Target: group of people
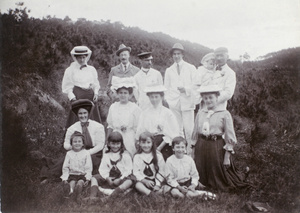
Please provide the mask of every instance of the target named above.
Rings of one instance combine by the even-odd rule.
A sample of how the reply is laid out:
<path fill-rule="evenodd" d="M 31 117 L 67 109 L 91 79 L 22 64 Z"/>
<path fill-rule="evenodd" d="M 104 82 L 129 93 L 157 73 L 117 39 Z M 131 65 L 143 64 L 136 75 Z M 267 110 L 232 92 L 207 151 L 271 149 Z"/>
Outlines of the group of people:
<path fill-rule="evenodd" d="M 107 117 L 107 130 L 101 123 L 101 119 L 97 105 L 98 93 L 100 87 L 96 69 L 87 64 L 92 52 L 85 46 L 75 46 L 71 52 L 74 61 L 65 72 L 62 84 L 62 91 L 68 95 L 72 108 L 68 118 L 64 144 L 64 148 L 68 151 L 65 158 L 47 169 L 53 173 L 54 169 L 62 171 L 61 177 L 66 198 L 75 195 L 78 201 L 99 202 L 108 198 L 99 198 L 99 192 L 113 197 L 126 192 L 134 188 L 142 194 L 152 196 L 169 193 L 174 197 L 193 197 L 200 196 L 206 199 L 215 199 L 216 195 L 208 191 L 229 191 L 241 188 L 249 188 L 250 184 L 245 182 L 246 172 L 239 171 L 235 166 L 231 156 L 234 152 L 234 146 L 237 142 L 234 130 L 231 114 L 226 110 L 227 102 L 233 95 L 236 83 L 235 72 L 226 64 L 228 57 L 228 48 L 221 47 L 203 57 L 201 61 L 202 66 L 197 69 L 192 65 L 183 60 L 185 50 L 181 44 L 177 43 L 170 49 L 170 54 L 175 62 L 166 70 L 164 80 L 160 72 L 152 68 L 152 61 L 153 57 L 151 52 L 144 52 L 137 55 L 141 63 L 140 69 L 129 62 L 131 48 L 122 44 L 116 52 L 120 59 L 121 63 L 111 69 L 107 87 L 107 94 L 111 99 L 113 103 L 110 107 Z M 82 199 L 81 190 L 91 182 L 90 196 Z"/>

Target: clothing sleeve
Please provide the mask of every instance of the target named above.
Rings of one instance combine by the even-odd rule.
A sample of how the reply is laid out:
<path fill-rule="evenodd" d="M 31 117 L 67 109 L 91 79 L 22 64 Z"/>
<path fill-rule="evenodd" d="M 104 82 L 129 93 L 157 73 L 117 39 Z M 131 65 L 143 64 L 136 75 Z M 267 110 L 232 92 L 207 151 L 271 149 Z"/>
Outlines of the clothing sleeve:
<path fill-rule="evenodd" d="M 107 128 L 115 129 L 113 127 L 112 115 L 112 111 L 114 111 L 112 109 L 114 105 L 113 103 L 109 108 L 107 119 L 107 124 L 108 124 Z"/>
<path fill-rule="evenodd" d="M 113 72 L 112 68 L 109 74 L 108 80 L 107 87 L 110 89 L 112 81 Z"/>
<path fill-rule="evenodd" d="M 123 157 L 122 161 L 124 161 L 125 169 L 125 170 L 122 175 L 121 178 L 122 179 L 130 175 L 131 174 L 132 174 L 133 165 L 132 160 L 132 159 L 129 154 L 128 152 L 124 152 L 123 155 Z"/>
<path fill-rule="evenodd" d="M 140 85 L 139 86 L 138 76 L 139 76 L 137 73 L 136 76 L 135 74 L 133 78 L 136 85 L 136 91 L 134 95 L 137 101 L 138 99 L 139 101 L 139 95 L 140 97 L 139 91 L 140 93 L 139 89 Z"/>
<path fill-rule="evenodd" d="M 93 72 L 94 80 L 93 84 L 94 88 L 94 94 L 97 95 L 98 95 L 100 87 L 100 84 L 98 78 L 98 74 L 95 68 L 93 66 Z"/>
<path fill-rule="evenodd" d="M 133 125 L 133 128 L 136 133 L 137 129 L 139 123 L 139 119 L 141 114 L 141 111 L 140 106 L 139 108 L 136 104 L 135 109 L 133 114 L 134 118 L 133 123 L 134 121 Z"/>
<path fill-rule="evenodd" d="M 163 85 L 163 79 L 161 74 L 158 70 L 157 80 L 159 85 Z"/>
<path fill-rule="evenodd" d="M 102 159 L 101 162 L 99 169 L 99 174 L 105 179 L 109 177 L 109 173 L 111 168 L 110 168 L 109 164 L 110 166 L 109 159 L 110 161 L 108 154 L 104 154 Z"/>
<path fill-rule="evenodd" d="M 85 170 L 86 174 L 85 176 L 86 180 L 91 180 L 93 167 L 91 156 L 88 151 L 87 153 L 86 151 L 86 159 Z"/>
<path fill-rule="evenodd" d="M 163 136 L 164 141 L 170 145 L 172 144 L 172 139 L 178 136 L 179 136 L 179 126 L 177 121 L 174 115 L 171 111 L 166 112 L 168 113 L 165 119 L 163 132 L 164 134 L 164 138 Z"/>
<path fill-rule="evenodd" d="M 228 75 L 225 82 L 225 86 L 224 89 L 220 92 L 220 96 L 218 98 L 218 103 L 222 103 L 229 100 L 232 96 L 233 96 L 236 84 L 236 76 L 235 72 L 231 70 L 231 72 L 228 72 Z"/>
<path fill-rule="evenodd" d="M 69 171 L 70 157 L 68 151 L 67 154 L 66 154 L 62 169 L 62 175 L 61 177 L 62 181 L 68 180 L 69 174 L 70 169 Z"/>
<path fill-rule="evenodd" d="M 137 181 L 140 181 L 144 179 L 145 175 L 144 176 L 143 171 L 144 167 L 143 169 L 144 164 L 141 159 L 138 155 L 135 155 L 133 161 L 133 175 L 136 177 Z"/>
<path fill-rule="evenodd" d="M 144 119 L 144 112 L 146 111 L 143 112 L 140 114 L 138 123 L 136 133 L 136 137 L 135 135 L 136 140 L 139 140 L 139 137 L 141 134 L 142 133 L 145 131 L 144 122 L 145 117 Z"/>
<path fill-rule="evenodd" d="M 62 92 L 67 94 L 69 99 L 70 100 L 71 100 L 76 97 L 73 92 L 74 82 L 73 84 L 72 77 L 72 71 L 70 67 L 66 69 L 63 77 L 62 84 Z"/>
<path fill-rule="evenodd" d="M 162 185 L 160 184 L 164 181 L 166 173 L 165 162 L 161 153 L 157 152 L 158 165 L 159 169 L 155 176 L 155 185 L 160 186 Z"/>
<path fill-rule="evenodd" d="M 237 141 L 234 129 L 233 121 L 231 116 L 229 112 L 227 111 L 225 112 L 227 112 L 224 117 L 224 121 L 225 141 L 226 144 L 225 145 L 223 148 L 228 151 L 234 153 L 233 147 L 237 142 Z"/>
<path fill-rule="evenodd" d="M 65 136 L 64 145 L 64 149 L 66 149 L 68 151 L 72 149 L 71 142 L 70 144 L 71 136 L 75 131 L 73 127 L 74 124 L 68 128 Z"/>
<path fill-rule="evenodd" d="M 189 96 L 194 95 L 192 94 L 193 92 L 193 83 L 194 79 L 193 79 L 195 75 L 196 71 L 196 68 L 192 65 L 190 65 L 188 69 L 189 69 L 190 72 L 187 80 L 189 81 L 187 83 L 186 81 L 185 87 L 184 85 L 186 95 Z"/>
<path fill-rule="evenodd" d="M 198 112 L 195 119 L 194 124 L 194 128 L 192 134 L 191 141 L 191 145 L 195 145 L 197 143 L 198 137 L 199 131 L 198 133 L 199 127 L 199 123 L 200 111 L 198 111 Z"/>
<path fill-rule="evenodd" d="M 171 85 L 170 74 L 169 75 L 170 70 L 167 68 L 165 72 L 164 83 L 164 85 L 166 88 L 167 89 L 165 93 L 167 97 L 169 94 L 169 90 L 171 89 Z"/>
<path fill-rule="evenodd" d="M 199 174 L 196 167 L 194 160 L 191 158 L 190 157 L 190 162 L 191 168 L 190 175 L 192 179 L 191 183 L 195 185 L 196 186 L 198 185 L 199 175 Z"/>
<path fill-rule="evenodd" d="M 167 183 L 172 187 L 177 187 L 179 185 L 176 179 L 176 171 L 174 171 L 174 168 L 173 168 L 171 160 L 172 158 L 169 157 L 167 160 L 166 165 L 166 173 Z"/>
<path fill-rule="evenodd" d="M 90 154 L 91 155 L 92 155 L 102 150 L 104 146 L 105 142 L 105 134 L 103 125 L 99 124 L 101 123 L 96 123 L 98 124 L 96 128 L 96 132 L 94 138 L 93 138 L 95 141 L 95 146 L 91 149 L 88 150 Z"/>

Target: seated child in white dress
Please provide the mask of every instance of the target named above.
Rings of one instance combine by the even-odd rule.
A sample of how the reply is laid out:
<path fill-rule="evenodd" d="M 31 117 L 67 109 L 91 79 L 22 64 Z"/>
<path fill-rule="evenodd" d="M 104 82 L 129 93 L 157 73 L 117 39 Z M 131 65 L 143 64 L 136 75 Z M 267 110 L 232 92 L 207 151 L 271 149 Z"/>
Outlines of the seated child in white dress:
<path fill-rule="evenodd" d="M 186 155 L 186 149 L 187 143 L 184 138 L 179 136 L 174 138 L 172 142 L 172 146 L 174 154 L 167 159 L 166 164 L 167 178 L 167 183 L 172 187 L 171 191 L 171 195 L 176 198 L 193 197 L 201 196 L 207 198 L 215 199 L 215 195 L 211 193 L 205 191 L 195 190 L 200 188 L 199 181 L 199 176 L 194 160 L 190 156 Z"/>
<path fill-rule="evenodd" d="M 84 149 L 84 136 L 79 132 L 74 132 L 71 138 L 70 142 L 72 149 L 67 152 L 63 165 L 61 178 L 63 182 L 64 194 L 66 198 L 74 193 L 77 201 L 79 202 L 81 198 L 81 194 L 83 186 L 87 186 L 91 178 L 92 174 L 92 167 L 93 169 L 91 157 L 88 151 Z"/>

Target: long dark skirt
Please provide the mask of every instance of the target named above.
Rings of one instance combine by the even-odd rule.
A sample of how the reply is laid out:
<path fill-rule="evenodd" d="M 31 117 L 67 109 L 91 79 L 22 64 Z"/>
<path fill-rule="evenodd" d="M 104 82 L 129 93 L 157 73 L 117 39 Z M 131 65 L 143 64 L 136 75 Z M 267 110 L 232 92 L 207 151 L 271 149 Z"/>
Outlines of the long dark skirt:
<path fill-rule="evenodd" d="M 79 87 L 75 86 L 73 89 L 73 93 L 75 94 L 77 100 L 82 99 L 88 99 L 91 101 L 93 101 L 94 93 L 92 89 L 83 89 Z M 101 123 L 101 119 L 97 103 L 96 103 L 94 107 L 92 109 L 90 113 L 90 119 L 91 119 L 100 123 Z M 73 124 L 78 121 L 77 115 L 70 109 L 66 124 L 66 129 L 70 127 Z"/>
<path fill-rule="evenodd" d="M 44 164 L 45 164 L 42 168 L 40 174 L 40 179 L 42 180 L 47 179 L 51 181 L 61 181 L 60 177 L 62 174 L 62 169 L 65 157 L 64 155 L 63 157 L 56 159 L 51 158 L 47 157 L 44 158 Z M 92 176 L 93 175 L 100 173 L 98 172 L 101 161 L 102 157 L 102 150 L 98 152 L 92 155 L 91 155 L 93 166 Z"/>
<path fill-rule="evenodd" d="M 223 139 L 219 139 L 215 141 L 211 140 L 203 140 L 200 136 L 195 146 L 195 161 L 197 169 L 199 173 L 201 183 L 209 188 L 219 191 L 229 191 L 244 188 L 251 188 L 251 185 L 245 182 L 245 174 L 238 170 L 235 165 L 232 156 L 230 159 L 231 165 L 227 170 L 223 164 L 224 159 L 225 151 L 223 147 L 225 143 Z"/>
<path fill-rule="evenodd" d="M 167 161 L 165 160 L 173 154 L 173 152 L 172 147 L 168 144 L 167 144 L 163 147 L 165 148 L 162 148 L 161 152 L 165 161 Z M 154 137 L 154 142 L 156 145 L 157 148 L 163 141 L 163 136 L 165 135 L 157 135 L 155 136 Z"/>

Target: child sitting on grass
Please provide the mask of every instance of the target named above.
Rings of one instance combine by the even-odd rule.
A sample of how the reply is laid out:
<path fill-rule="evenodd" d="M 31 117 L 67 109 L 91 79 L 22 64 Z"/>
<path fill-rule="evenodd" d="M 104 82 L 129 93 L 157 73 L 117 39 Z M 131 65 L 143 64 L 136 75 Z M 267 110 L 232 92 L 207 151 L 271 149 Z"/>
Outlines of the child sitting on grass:
<path fill-rule="evenodd" d="M 164 175 L 165 163 L 162 154 L 156 150 L 156 146 L 153 142 L 153 136 L 150 132 L 145 132 L 140 135 L 139 140 L 139 147 L 137 152 L 134 157 L 133 162 L 133 173 L 136 178 L 137 182 L 135 186 L 137 191 L 145 195 L 149 195 L 153 192 L 162 193 L 161 183 L 162 183 L 164 179 Z"/>
<path fill-rule="evenodd" d="M 84 137 L 81 133 L 76 131 L 72 135 L 70 141 L 72 148 L 71 150 L 67 152 L 63 165 L 61 178 L 63 182 L 64 195 L 66 199 L 71 195 L 75 195 L 76 201 L 79 202 L 81 198 L 81 194 L 83 187 L 88 185 L 92 175 L 92 167 L 93 169 L 91 157 L 88 151 L 84 149 Z"/>
<path fill-rule="evenodd" d="M 99 174 L 93 176 L 91 182 L 91 188 L 90 197 L 83 199 L 86 201 L 91 204 L 92 204 L 98 201 L 103 202 L 107 199 L 102 199 L 97 196 L 99 190 L 105 194 L 111 197 L 116 196 L 124 192 L 132 186 L 134 179 L 132 172 L 132 159 L 130 155 L 126 150 L 123 141 L 122 135 L 118 132 L 111 132 L 108 138 L 108 148 L 106 152 L 103 156 L 99 169 Z"/>
<path fill-rule="evenodd" d="M 204 191 L 196 190 L 196 188 L 200 188 L 198 180 L 199 180 L 199 176 L 194 160 L 190 156 L 186 155 L 186 149 L 187 143 L 184 138 L 179 136 L 174 138 L 172 142 L 172 146 L 174 154 L 167 159 L 166 164 L 166 168 L 168 176 L 167 183 L 172 187 L 171 191 L 171 195 L 176 198 L 184 198 L 185 196 L 190 198 L 193 197 L 201 196 L 207 199 L 215 199 L 216 196 L 214 194 Z"/>

